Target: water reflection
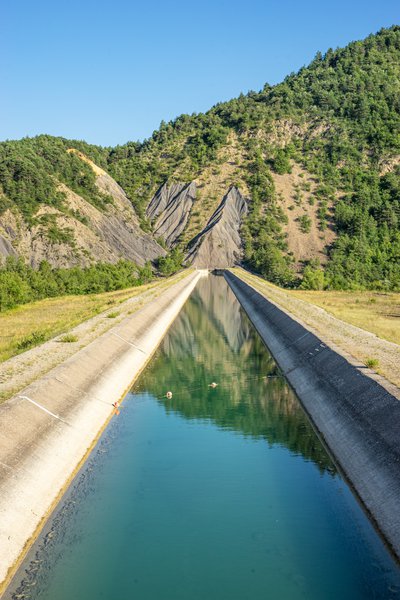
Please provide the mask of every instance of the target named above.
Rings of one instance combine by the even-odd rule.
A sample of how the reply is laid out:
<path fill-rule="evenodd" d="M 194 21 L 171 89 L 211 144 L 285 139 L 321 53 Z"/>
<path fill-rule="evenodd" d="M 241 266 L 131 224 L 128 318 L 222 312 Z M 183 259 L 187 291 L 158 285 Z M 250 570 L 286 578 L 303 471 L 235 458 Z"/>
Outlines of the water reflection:
<path fill-rule="evenodd" d="M 6 598 L 14 600 L 92 600 L 105 599 L 176 600 L 263 600 L 267 598 L 283 600 L 358 600 L 399 597 L 399 573 L 343 480 L 338 477 L 295 397 L 281 377 L 273 361 L 239 307 L 223 279 L 203 281 L 171 329 L 157 355 L 139 379 L 140 394 L 128 394 L 119 417 L 113 420 L 93 453 L 24 562 Z M 207 386 L 213 379 L 220 384 L 214 390 Z M 169 402 L 164 395 L 169 388 L 174 394 Z"/>
<path fill-rule="evenodd" d="M 295 395 L 281 375 L 276 364 L 252 326 L 223 277 L 211 276 L 200 281 L 193 295 L 162 344 L 149 370 L 144 373 L 135 391 L 146 390 L 158 398 L 167 411 L 173 411 L 188 419 L 211 420 L 221 428 L 239 431 L 242 435 L 265 439 L 270 445 L 277 444 L 284 446 L 292 452 L 315 462 L 322 471 L 336 472 L 334 465 L 316 436 Z M 171 400 L 164 397 L 167 390 L 174 392 Z M 215 390 L 208 386 L 212 381 L 219 382 Z"/>

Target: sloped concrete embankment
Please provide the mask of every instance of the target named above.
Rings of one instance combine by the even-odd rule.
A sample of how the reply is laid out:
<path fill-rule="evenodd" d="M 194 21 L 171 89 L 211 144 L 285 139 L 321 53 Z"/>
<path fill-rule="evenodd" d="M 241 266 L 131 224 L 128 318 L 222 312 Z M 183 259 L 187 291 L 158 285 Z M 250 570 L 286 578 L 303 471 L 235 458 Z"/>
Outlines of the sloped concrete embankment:
<path fill-rule="evenodd" d="M 225 277 L 238 299 L 293 388 L 336 459 L 396 555 L 400 557 L 400 401 L 382 386 L 325 344 L 314 334 L 231 272 L 224 272 Z"/>
<path fill-rule="evenodd" d="M 9 579 L 15 567 L 61 493 L 90 449 L 113 413 L 112 403 L 122 398 L 149 359 L 204 272 L 198 270 L 169 288 L 160 296 L 104 334 L 72 357 L 26 388 L 18 395 L 0 406 L 0 580 L 0 594 Z"/>

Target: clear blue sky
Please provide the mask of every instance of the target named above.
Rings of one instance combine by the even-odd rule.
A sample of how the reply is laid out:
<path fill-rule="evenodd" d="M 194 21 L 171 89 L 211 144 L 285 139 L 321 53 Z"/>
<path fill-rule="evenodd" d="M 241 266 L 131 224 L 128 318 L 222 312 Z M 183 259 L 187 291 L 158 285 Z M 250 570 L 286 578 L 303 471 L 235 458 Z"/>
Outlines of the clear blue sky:
<path fill-rule="evenodd" d="M 2 88 L 0 99 L 1 120 L 0 139 L 13 139 L 47 133 L 104 145 L 112 145 L 149 136 L 163 118 L 166 122 L 180 114 L 205 111 L 218 101 L 228 100 L 242 92 L 260 89 L 265 82 L 276 83 L 311 60 L 317 51 L 340 46 L 400 21 L 400 0 L 338 0 L 327 2 L 320 0 L 205 0 L 201 2 L 146 0 L 5 0 L 0 9 L 0 61 Z"/>

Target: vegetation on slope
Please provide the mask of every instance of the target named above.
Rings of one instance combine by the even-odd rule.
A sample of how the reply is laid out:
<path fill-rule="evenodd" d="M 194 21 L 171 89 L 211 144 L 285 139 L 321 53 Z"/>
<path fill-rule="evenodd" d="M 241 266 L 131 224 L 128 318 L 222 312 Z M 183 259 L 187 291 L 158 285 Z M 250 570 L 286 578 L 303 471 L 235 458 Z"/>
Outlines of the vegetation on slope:
<path fill-rule="evenodd" d="M 37 270 L 27 265 L 20 259 L 9 257 L 4 268 L 0 270 L 0 312 L 7 310 L 21 304 L 41 299 L 71 294 L 78 295 L 112 291 L 138 286 L 150 281 L 154 277 L 150 264 L 140 268 L 130 261 L 122 260 L 115 264 L 98 263 L 86 268 L 75 267 L 68 269 L 60 269 L 52 268 L 47 262 L 43 261 Z"/>
<path fill-rule="evenodd" d="M 67 332 L 80 323 L 140 293 L 150 286 L 141 286 L 139 287 L 97 294 L 83 295 L 72 295 L 61 297 L 48 298 L 32 302 L 28 305 L 24 305 L 1 313 L 0 318 L 0 363 L 23 351 L 31 348 L 62 333 Z M 72 334 L 65 334 L 65 339 L 59 340 L 71 343 L 81 340 Z"/>
<path fill-rule="evenodd" d="M 31 222 L 40 206 L 44 204 L 61 210 L 65 209 L 64 201 L 65 195 L 59 188 L 59 182 L 64 183 L 72 190 L 97 207 L 102 209 L 108 203 L 112 202 L 112 198 L 100 192 L 95 184 L 95 174 L 92 168 L 75 154 L 66 152 L 72 146 L 88 150 L 89 146 L 83 143 L 70 141 L 46 135 L 42 135 L 34 138 L 25 138 L 19 141 L 8 141 L 0 144 L 0 183 L 3 193 L 0 197 L 0 213 L 7 209 L 16 207 L 23 215 L 27 221 Z M 95 154 L 97 159 L 102 163 L 102 152 L 97 152 L 95 147 L 91 147 L 90 155 Z"/>
<path fill-rule="evenodd" d="M 400 154 L 400 28 L 396 26 L 338 50 L 328 50 L 324 56 L 318 53 L 311 65 L 286 78 L 283 83 L 273 87 L 266 85 L 260 94 L 252 92 L 229 102 L 217 105 L 205 115 L 182 116 L 170 123 L 162 125 L 145 144 L 122 146 L 110 155 L 110 168 L 123 185 L 130 185 L 129 191 L 138 208 L 146 205 L 153 185 L 173 176 L 177 169 L 185 165 L 187 179 L 192 178 L 207 164 L 218 161 L 218 150 L 227 141 L 226 132 L 233 128 L 246 151 L 245 178 L 252 196 L 250 215 L 244 228 L 247 264 L 275 283 L 294 285 L 297 278 L 292 270 L 281 226 L 285 219 L 276 198 L 271 172 L 283 173 L 291 169 L 291 161 L 297 161 L 313 174 L 317 182 L 316 197 L 321 229 L 329 226 L 327 206 L 334 203 L 334 225 L 338 239 L 329 251 L 329 259 L 322 278 L 318 264 L 305 265 L 307 278 L 305 285 L 312 286 L 315 276 L 319 286 L 334 288 L 369 288 L 400 289 L 400 221 L 399 167 L 381 177 L 384 160 Z M 115 158 L 124 154 L 124 165 Z M 141 165 L 143 176 L 138 175 Z M 135 170 L 137 181 L 132 177 Z"/>
<path fill-rule="evenodd" d="M 392 290 L 400 289 L 400 193 L 399 178 L 400 136 L 400 27 L 394 26 L 344 48 L 317 55 L 312 63 L 273 87 L 267 84 L 260 93 L 251 92 L 229 102 L 218 104 L 205 114 L 183 115 L 168 123 L 163 122 L 151 138 L 142 143 L 133 142 L 114 148 L 103 148 L 47 136 L 0 144 L 0 184 L 4 193 L 0 197 L 1 207 L 17 206 L 27 219 L 32 219 L 38 206 L 42 203 L 63 208 L 63 196 L 57 189 L 57 181 L 62 181 L 98 207 L 104 206 L 109 199 L 95 188 L 93 171 L 75 155 L 65 152 L 71 146 L 82 151 L 117 180 L 127 193 L 140 217 L 143 228 L 151 229 L 144 216 L 145 207 L 158 186 L 167 180 L 191 181 L 207 170 L 220 168 L 223 154 L 234 134 L 241 151 L 236 183 L 249 189 L 251 197 L 249 214 L 243 228 L 246 264 L 266 278 L 281 285 L 311 288 L 355 289 L 372 288 Z M 302 284 L 294 269 L 282 226 L 286 219 L 275 190 L 273 175 L 289 172 L 295 161 L 312 175 L 315 185 L 313 200 L 318 206 L 318 228 L 334 227 L 337 239 L 327 251 L 328 259 L 323 268 L 314 261 L 304 262 Z M 310 225 L 305 218 L 298 223 L 305 236 Z M 196 207 L 196 213 L 206 210 L 205 203 Z"/>

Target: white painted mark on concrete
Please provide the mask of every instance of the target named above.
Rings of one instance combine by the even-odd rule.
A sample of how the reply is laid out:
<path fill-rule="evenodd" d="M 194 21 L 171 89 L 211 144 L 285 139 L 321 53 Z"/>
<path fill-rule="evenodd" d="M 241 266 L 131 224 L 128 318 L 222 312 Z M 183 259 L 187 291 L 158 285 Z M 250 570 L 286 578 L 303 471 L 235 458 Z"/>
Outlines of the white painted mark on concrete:
<path fill-rule="evenodd" d="M 147 352 L 143 350 L 139 347 L 133 343 L 127 340 L 118 334 L 114 332 L 111 333 L 123 341 L 129 344 L 140 351 L 141 352 L 145 354 L 149 354 Z"/>
<path fill-rule="evenodd" d="M 24 399 L 28 401 L 36 406 L 48 414 L 57 419 L 61 421 L 63 421 L 63 419 L 57 415 L 53 413 L 40 404 L 26 396 L 21 396 L 20 394 L 19 398 Z"/>

